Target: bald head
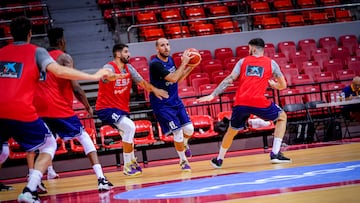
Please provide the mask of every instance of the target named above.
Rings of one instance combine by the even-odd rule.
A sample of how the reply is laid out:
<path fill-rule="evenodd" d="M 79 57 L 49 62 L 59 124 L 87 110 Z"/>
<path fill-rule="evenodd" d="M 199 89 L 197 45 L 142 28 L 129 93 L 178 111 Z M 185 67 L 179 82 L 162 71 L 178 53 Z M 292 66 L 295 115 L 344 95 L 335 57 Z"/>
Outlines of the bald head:
<path fill-rule="evenodd" d="M 165 59 L 166 61 L 168 56 L 169 58 L 170 53 L 170 46 L 169 41 L 165 38 L 158 38 L 160 39 L 156 40 L 155 45 L 156 43 L 157 56 L 161 59 L 165 61 Z"/>

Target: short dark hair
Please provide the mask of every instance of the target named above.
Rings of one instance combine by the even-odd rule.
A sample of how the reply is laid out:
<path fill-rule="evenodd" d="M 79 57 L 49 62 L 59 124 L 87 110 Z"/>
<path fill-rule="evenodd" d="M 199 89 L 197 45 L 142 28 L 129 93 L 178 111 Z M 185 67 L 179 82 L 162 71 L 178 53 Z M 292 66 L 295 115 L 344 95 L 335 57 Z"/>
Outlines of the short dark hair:
<path fill-rule="evenodd" d="M 113 56 L 115 57 L 116 56 L 116 52 L 118 51 L 122 51 L 126 46 L 128 49 L 128 45 L 120 43 L 121 44 L 115 44 L 113 47 Z"/>
<path fill-rule="evenodd" d="M 49 29 L 47 33 L 49 41 L 50 46 L 58 46 L 61 39 L 64 37 L 64 32 L 63 34 L 64 29 L 59 27 L 54 28 L 50 29 Z"/>
<path fill-rule="evenodd" d="M 253 38 L 255 39 L 251 39 L 248 44 L 250 45 L 259 47 L 263 48 L 265 47 L 265 43 L 263 39 L 259 38 Z"/>
<path fill-rule="evenodd" d="M 13 40 L 16 41 L 26 41 L 29 33 L 30 33 L 32 26 L 31 21 L 27 18 L 24 16 L 20 16 L 13 19 L 12 20 L 10 26 L 11 35 L 13 36 Z"/>

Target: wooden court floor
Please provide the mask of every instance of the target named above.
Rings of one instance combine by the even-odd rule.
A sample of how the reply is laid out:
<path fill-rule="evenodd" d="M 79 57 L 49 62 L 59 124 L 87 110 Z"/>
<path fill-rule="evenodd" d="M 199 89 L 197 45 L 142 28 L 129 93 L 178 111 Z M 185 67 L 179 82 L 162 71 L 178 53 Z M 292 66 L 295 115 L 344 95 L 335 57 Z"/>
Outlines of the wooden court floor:
<path fill-rule="evenodd" d="M 240 155 L 235 152 L 229 153 L 229 157 L 226 158 L 221 169 L 213 169 L 208 160 L 217 155 L 207 155 L 202 157 L 200 162 L 198 157 L 194 157 L 189 161 L 193 171 L 189 173 L 179 171 L 179 165 L 174 163 L 160 166 L 152 166 L 144 168 L 142 176 L 134 177 L 128 177 L 124 175 L 119 171 L 104 173 L 114 185 L 114 189 L 121 187 L 125 190 L 129 190 L 143 186 L 155 184 L 159 182 L 176 181 L 195 179 L 199 177 L 210 177 L 225 174 L 255 172 L 315 165 L 320 164 L 325 164 L 360 160 L 360 142 L 352 142 L 351 140 L 344 142 L 335 142 L 329 145 L 320 145 L 316 147 L 309 147 L 305 146 L 291 149 L 283 149 L 284 154 L 292 159 L 292 163 L 280 164 L 270 164 L 268 153 L 259 153 L 251 155 Z M 348 203 L 353 202 L 360 202 L 360 179 L 355 184 L 347 184 L 330 187 L 309 189 L 292 192 L 285 189 L 281 193 L 273 194 L 256 195 L 244 198 L 240 197 L 215 202 L 239 202 L 243 203 L 254 202 L 268 203 L 291 202 L 327 202 L 344 202 Z M 72 177 L 63 177 L 53 180 L 43 180 L 48 189 L 48 194 L 40 198 L 46 202 L 65 202 L 50 196 L 65 194 L 69 194 L 74 197 L 71 202 L 174 202 L 170 199 L 158 201 L 143 201 L 139 200 L 119 201 L 110 197 L 106 199 L 97 198 L 84 200 L 82 197 L 75 197 L 84 191 L 94 191 L 91 193 L 97 193 L 97 182 L 95 174 L 89 175 L 80 175 Z M 21 191 L 26 182 L 11 184 L 15 189 L 11 191 L 0 192 L 0 202 L 13 202 Z M 177 199 L 176 202 L 198 202 L 196 199 L 188 199 L 184 201 Z"/>

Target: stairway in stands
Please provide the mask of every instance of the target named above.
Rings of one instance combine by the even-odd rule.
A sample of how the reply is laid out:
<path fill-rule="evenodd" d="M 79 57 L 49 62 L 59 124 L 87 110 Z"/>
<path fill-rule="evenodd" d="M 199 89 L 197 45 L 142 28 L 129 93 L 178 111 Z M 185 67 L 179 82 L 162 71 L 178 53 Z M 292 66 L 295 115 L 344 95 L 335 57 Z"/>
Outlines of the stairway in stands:
<path fill-rule="evenodd" d="M 114 43 L 112 39 L 112 33 L 108 30 L 108 26 L 104 21 L 100 10 L 94 0 L 64 0 L 60 1 L 56 0 L 48 0 L 47 3 L 49 7 L 51 15 L 54 20 L 53 27 L 60 27 L 64 28 L 64 32 L 67 43 L 67 52 L 73 57 L 76 68 L 88 72 L 93 72 L 102 66 L 110 60 L 112 60 L 112 47 Z"/>

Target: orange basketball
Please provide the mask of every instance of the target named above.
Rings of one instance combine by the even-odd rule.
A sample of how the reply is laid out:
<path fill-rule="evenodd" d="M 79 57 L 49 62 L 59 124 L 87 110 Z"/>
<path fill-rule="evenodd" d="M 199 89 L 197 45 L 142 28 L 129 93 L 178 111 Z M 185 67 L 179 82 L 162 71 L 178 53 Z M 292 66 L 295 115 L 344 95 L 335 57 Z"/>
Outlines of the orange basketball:
<path fill-rule="evenodd" d="M 188 51 L 189 49 L 191 54 L 190 57 L 195 56 L 189 61 L 188 66 L 192 66 L 198 64 L 201 60 L 202 59 L 200 54 L 198 50 L 194 48 L 189 48 Z"/>

